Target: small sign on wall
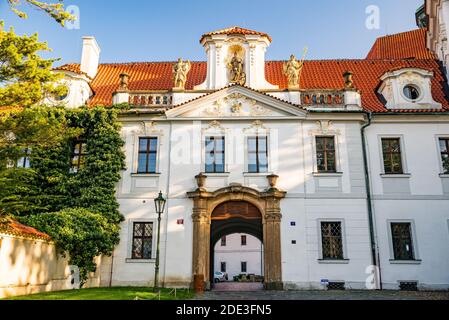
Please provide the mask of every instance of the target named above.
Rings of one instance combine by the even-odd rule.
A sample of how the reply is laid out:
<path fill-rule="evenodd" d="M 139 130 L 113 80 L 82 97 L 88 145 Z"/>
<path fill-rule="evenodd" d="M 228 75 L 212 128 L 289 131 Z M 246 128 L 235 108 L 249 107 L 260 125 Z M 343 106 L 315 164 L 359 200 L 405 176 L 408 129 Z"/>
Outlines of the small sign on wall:
<path fill-rule="evenodd" d="M 184 219 L 178 219 L 177 222 L 178 225 L 183 225 L 184 223 Z"/>

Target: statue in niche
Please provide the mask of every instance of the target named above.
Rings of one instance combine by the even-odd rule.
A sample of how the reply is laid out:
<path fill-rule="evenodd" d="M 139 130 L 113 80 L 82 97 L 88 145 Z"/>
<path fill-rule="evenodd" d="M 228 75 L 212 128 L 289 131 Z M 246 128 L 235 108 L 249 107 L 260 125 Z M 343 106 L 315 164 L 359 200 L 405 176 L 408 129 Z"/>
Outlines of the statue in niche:
<path fill-rule="evenodd" d="M 229 63 L 227 65 L 230 72 L 230 82 L 233 83 L 241 85 L 245 85 L 246 81 L 246 75 L 243 68 L 244 67 L 243 62 L 243 60 L 239 57 L 237 52 L 235 52 L 233 57 Z"/>
<path fill-rule="evenodd" d="M 174 89 L 179 89 L 184 90 L 187 79 L 187 75 L 191 68 L 191 64 L 189 60 L 185 61 L 185 62 L 180 58 L 179 58 L 177 63 L 173 65 L 174 87 Z"/>

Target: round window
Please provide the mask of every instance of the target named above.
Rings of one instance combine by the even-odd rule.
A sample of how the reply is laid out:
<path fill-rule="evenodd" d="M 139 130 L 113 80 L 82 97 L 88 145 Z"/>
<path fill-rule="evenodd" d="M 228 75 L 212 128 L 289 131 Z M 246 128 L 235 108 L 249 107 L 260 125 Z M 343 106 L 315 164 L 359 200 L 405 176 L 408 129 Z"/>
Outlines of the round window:
<path fill-rule="evenodd" d="M 416 100 L 420 97 L 420 93 L 418 88 L 416 86 L 410 85 L 406 85 L 403 90 L 405 97 L 409 99 L 410 100 Z"/>
<path fill-rule="evenodd" d="M 69 87 L 67 85 L 63 85 L 64 87 L 63 93 L 61 94 L 54 94 L 52 97 L 54 101 L 59 102 L 63 101 L 68 97 L 69 93 Z"/>

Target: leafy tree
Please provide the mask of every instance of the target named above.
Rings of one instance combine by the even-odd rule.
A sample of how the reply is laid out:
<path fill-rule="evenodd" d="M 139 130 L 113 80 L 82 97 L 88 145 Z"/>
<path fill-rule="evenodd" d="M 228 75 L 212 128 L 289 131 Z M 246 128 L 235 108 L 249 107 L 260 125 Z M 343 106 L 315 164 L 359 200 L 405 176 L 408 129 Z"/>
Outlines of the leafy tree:
<path fill-rule="evenodd" d="M 44 1 L 30 0 L 6 0 L 9 4 L 12 11 L 22 18 L 27 18 L 27 14 L 23 11 L 18 9 L 17 7 L 23 4 L 26 4 L 36 9 L 43 11 L 63 26 L 66 20 L 73 21 L 75 18 L 64 10 L 64 5 L 62 0 L 60 0 L 56 3 L 49 3 Z"/>
<path fill-rule="evenodd" d="M 67 88 L 62 85 L 54 85 L 58 80 L 62 79 L 62 75 L 52 72 L 52 65 L 58 59 L 44 59 L 39 56 L 39 51 L 50 51 L 46 43 L 39 42 L 37 33 L 31 36 L 24 35 L 22 36 L 16 35 L 13 28 L 8 31 L 0 30 L 0 107 L 27 107 L 35 105 L 43 100 L 46 96 L 55 95 L 63 95 L 67 93 Z M 4 22 L 0 22 L 1 27 Z"/>

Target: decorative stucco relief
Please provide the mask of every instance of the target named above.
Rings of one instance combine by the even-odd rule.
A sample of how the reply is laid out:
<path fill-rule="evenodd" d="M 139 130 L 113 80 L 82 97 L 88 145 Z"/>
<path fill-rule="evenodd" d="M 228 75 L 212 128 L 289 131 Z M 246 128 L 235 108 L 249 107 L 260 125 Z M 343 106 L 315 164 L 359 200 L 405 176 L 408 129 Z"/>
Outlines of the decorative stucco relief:
<path fill-rule="evenodd" d="M 233 93 L 226 97 L 217 100 L 209 106 L 205 108 L 202 115 L 207 116 L 225 116 L 229 117 L 246 116 L 272 116 L 276 114 L 273 111 L 257 103 L 257 101 L 253 99 L 247 97 L 239 93 Z"/>
<path fill-rule="evenodd" d="M 315 129 L 309 130 L 309 134 L 310 136 L 323 135 L 340 135 L 341 133 L 339 129 L 335 129 L 331 120 L 321 120 L 316 122 L 317 126 L 317 128 Z"/>

